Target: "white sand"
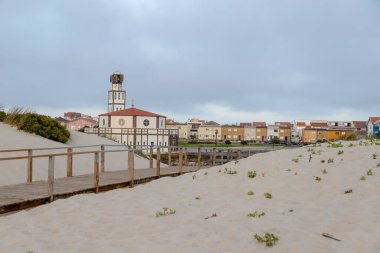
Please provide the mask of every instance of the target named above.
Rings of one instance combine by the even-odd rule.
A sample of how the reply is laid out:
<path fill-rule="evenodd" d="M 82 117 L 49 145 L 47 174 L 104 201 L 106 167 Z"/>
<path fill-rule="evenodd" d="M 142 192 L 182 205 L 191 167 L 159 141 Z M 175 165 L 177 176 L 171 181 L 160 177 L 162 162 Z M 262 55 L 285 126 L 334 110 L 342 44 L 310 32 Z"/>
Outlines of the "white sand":
<path fill-rule="evenodd" d="M 6 124 L 0 123 L 0 150 L 48 147 L 58 147 L 81 146 L 106 144 L 111 145 L 119 144 L 111 140 L 93 135 L 86 134 L 74 131 L 71 131 L 71 136 L 69 141 L 65 144 L 49 140 L 33 134 L 29 134 L 19 130 Z M 9 185 L 19 183 L 26 183 L 27 173 L 26 166 L 28 160 L 14 160 L 12 161 L 0 161 L 0 185 Z M 78 175 L 82 174 L 93 173 L 93 154 L 87 154 L 74 156 L 73 161 L 73 174 Z M 121 152 L 119 153 L 106 153 L 105 162 L 106 170 L 110 171 L 127 169 L 127 152 Z M 48 158 L 38 158 L 33 160 L 33 180 L 47 180 L 47 163 Z M 67 161 L 66 157 L 55 157 L 55 178 L 66 177 L 66 167 Z M 136 156 L 135 161 L 135 168 L 149 168 L 149 161 L 141 157 Z M 27 152 L 20 152 L 16 153 L 0 153 L 0 157 L 22 156 L 27 155 Z M 38 151 L 34 152 L 35 155 L 40 154 L 66 152 L 66 148 L 48 151 Z M 94 148 L 84 148 L 76 151 L 88 151 L 95 150 Z M 106 149 L 121 149 L 118 147 L 110 147 Z"/>
<path fill-rule="evenodd" d="M 380 161 L 380 146 L 364 146 L 337 148 L 329 148 L 325 145 L 314 149 L 323 151 L 321 155 L 315 155 L 309 164 L 307 148 L 276 151 L 257 155 L 241 160 L 239 164 L 232 163 L 208 169 L 208 175 L 204 175 L 205 170 L 175 178 L 164 178 L 130 189 L 125 188 L 98 194 L 81 195 L 0 218 L 0 252 L 25 252 L 29 249 L 39 253 L 47 252 L 229 252 L 380 252 L 380 170 L 377 166 Z M 275 233 L 281 240 L 272 248 L 267 248 L 253 239 L 254 233 L 262 234 L 266 232 Z M 163 207 L 170 207 L 178 212 L 174 215 L 156 218 L 154 213 Z M 255 211 L 263 211 L 267 214 L 260 218 L 248 218 L 247 214 Z M 218 172 L 219 168 L 223 171 L 225 167 L 239 171 L 235 176 Z M 322 233 L 329 233 L 342 240 L 338 242 L 321 236 Z M 247 170 L 256 170 L 258 175 L 255 179 L 247 178 Z M 321 159 L 334 158 L 334 163 L 320 163 Z M 267 191 L 273 195 L 273 199 L 266 199 L 263 195 Z M 366 176 L 367 169 L 373 169 L 374 176 Z M 299 155 L 303 155 L 298 163 L 292 162 Z M 204 219 L 214 213 L 218 214 L 216 218 Z M 246 196 L 249 190 L 254 191 L 254 196 Z M 318 183 L 313 176 L 318 176 L 323 179 Z M 373 152 L 379 155 L 378 159 L 372 159 Z M 337 155 L 338 150 L 345 150 L 343 155 Z M 354 190 L 349 194 L 343 194 L 348 189 Z M 321 169 L 326 169 L 328 173 L 323 175 Z M 359 180 L 362 175 L 366 177 L 365 181 Z M 191 179 L 195 173 L 197 179 Z"/>

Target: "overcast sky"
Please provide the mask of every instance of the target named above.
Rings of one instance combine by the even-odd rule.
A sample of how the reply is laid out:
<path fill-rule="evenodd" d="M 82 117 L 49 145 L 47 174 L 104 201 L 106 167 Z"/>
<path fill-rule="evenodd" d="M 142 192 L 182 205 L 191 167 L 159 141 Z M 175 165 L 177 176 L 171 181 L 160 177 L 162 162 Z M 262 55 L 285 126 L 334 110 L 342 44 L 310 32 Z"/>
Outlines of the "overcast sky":
<path fill-rule="evenodd" d="M 193 117 L 225 123 L 305 119 L 354 120 L 365 120 L 372 115 L 380 116 L 380 1 L 360 0 L 276 1 L 272 0 L 206 0 L 138 0 L 100 1 L 92 0 L 38 1 L 0 0 L 0 104 L 7 107 L 18 105 L 55 116 L 67 111 L 78 111 L 95 115 L 107 111 L 107 92 L 110 88 L 109 75 L 117 69 L 125 74 L 124 88 L 127 92 L 127 107 L 133 98 L 138 108 L 162 114 L 181 122 Z"/>

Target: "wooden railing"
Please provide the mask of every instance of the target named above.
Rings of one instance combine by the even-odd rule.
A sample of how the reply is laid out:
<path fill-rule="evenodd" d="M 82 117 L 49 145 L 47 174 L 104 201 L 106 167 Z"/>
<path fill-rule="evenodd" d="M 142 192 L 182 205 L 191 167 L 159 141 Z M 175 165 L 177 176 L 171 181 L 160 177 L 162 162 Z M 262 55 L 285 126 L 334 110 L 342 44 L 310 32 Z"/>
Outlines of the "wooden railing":
<path fill-rule="evenodd" d="M 233 159 L 239 160 L 244 152 L 244 157 L 251 155 L 253 150 L 249 148 L 227 148 L 205 147 L 189 148 L 190 149 L 196 149 L 196 152 L 189 152 L 187 147 L 171 146 L 148 146 L 135 148 L 123 145 L 93 145 L 89 146 L 78 146 L 68 147 L 46 148 L 24 149 L 0 150 L 0 153 L 5 153 L 26 152 L 26 155 L 14 157 L 1 157 L 0 161 L 18 160 L 27 159 L 27 183 L 33 183 L 33 159 L 48 157 L 48 176 L 47 180 L 48 186 L 48 195 L 51 202 L 54 198 L 54 181 L 55 157 L 63 156 L 67 157 L 66 167 L 67 173 L 67 177 L 73 177 L 73 162 L 74 156 L 88 154 L 94 154 L 93 177 L 94 191 L 99 193 L 99 172 L 105 172 L 105 154 L 115 152 L 128 152 L 128 179 L 130 188 L 134 186 L 134 157 L 136 152 L 142 152 L 149 155 L 149 168 L 153 168 L 154 155 L 156 159 L 156 170 L 155 177 L 158 178 L 161 176 L 161 162 L 162 150 L 167 150 L 166 154 L 168 157 L 167 162 L 169 167 L 173 165 L 173 153 L 178 153 L 178 174 L 183 174 L 183 166 L 188 166 L 188 159 L 189 155 L 196 155 L 196 167 L 201 169 L 202 161 L 202 156 L 208 156 L 212 166 L 216 166 L 217 156 L 221 157 L 221 163 L 224 163 L 224 156 L 227 163 Z M 60 152 L 48 154 L 34 154 L 35 151 L 62 150 L 63 148 L 66 152 Z M 74 151 L 83 148 L 92 148 L 95 150 L 85 151 Z M 106 150 L 107 147 L 117 147 L 120 149 L 112 150 Z M 202 154 L 202 149 L 207 151 Z"/>

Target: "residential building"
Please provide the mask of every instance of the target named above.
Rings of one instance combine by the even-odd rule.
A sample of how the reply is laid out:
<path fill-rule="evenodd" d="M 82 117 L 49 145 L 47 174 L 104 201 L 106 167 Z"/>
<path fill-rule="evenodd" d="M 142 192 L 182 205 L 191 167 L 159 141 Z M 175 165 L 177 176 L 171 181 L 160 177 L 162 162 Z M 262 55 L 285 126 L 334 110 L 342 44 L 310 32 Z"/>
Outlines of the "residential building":
<path fill-rule="evenodd" d="M 329 121 L 328 124 L 329 127 L 353 127 L 353 122 L 351 121 Z"/>
<path fill-rule="evenodd" d="M 303 121 L 296 120 L 298 121 L 294 121 L 292 129 L 292 134 L 291 141 L 294 143 L 299 143 L 302 139 L 303 131 L 306 127 L 306 121 L 302 120 Z"/>
<path fill-rule="evenodd" d="M 275 125 L 268 125 L 267 130 L 267 141 L 272 141 L 272 139 L 276 137 L 279 141 L 280 134 L 279 136 L 279 126 Z"/>
<path fill-rule="evenodd" d="M 353 127 L 355 128 L 355 132 L 357 139 L 365 139 L 367 136 L 367 122 L 365 121 L 353 121 Z"/>
<path fill-rule="evenodd" d="M 166 129 L 173 129 L 178 130 L 178 136 L 180 140 L 188 140 L 190 135 L 190 126 L 186 123 L 180 123 L 170 120 L 168 121 L 166 121 Z"/>
<path fill-rule="evenodd" d="M 356 138 L 355 135 L 355 130 L 354 128 L 342 127 L 332 127 L 327 130 L 328 137 L 327 140 L 329 141 L 344 140 L 348 139 L 352 139 Z"/>
<path fill-rule="evenodd" d="M 267 140 L 268 132 L 266 124 L 265 126 L 261 125 L 257 125 L 256 128 L 256 141 L 259 142 L 264 142 Z"/>
<path fill-rule="evenodd" d="M 222 139 L 225 140 L 236 141 L 240 141 L 244 139 L 244 127 L 239 126 L 235 125 L 223 125 L 221 128 L 222 135 Z"/>
<path fill-rule="evenodd" d="M 287 143 L 291 142 L 292 134 L 292 125 L 287 125 L 282 126 L 279 126 L 279 138 L 281 143 Z"/>
<path fill-rule="evenodd" d="M 256 139 L 256 127 L 254 126 L 246 126 L 242 127 L 244 128 L 244 140 L 247 141 L 255 141 Z"/>
<path fill-rule="evenodd" d="M 190 120 L 189 118 L 187 123 L 190 127 L 190 139 L 198 139 L 198 130 L 200 126 L 204 124 L 205 121 L 197 118 L 191 118 Z"/>
<path fill-rule="evenodd" d="M 85 127 L 94 127 L 98 125 L 98 122 L 92 116 L 77 112 L 66 112 L 65 114 L 64 112 L 64 117 L 60 117 L 56 118 L 54 118 L 68 129 L 71 130 L 79 130 L 84 128 Z"/>
<path fill-rule="evenodd" d="M 311 143 L 330 141 L 343 140 L 348 139 L 353 137 L 355 133 L 355 129 L 353 128 L 344 128 L 340 127 L 330 128 L 312 128 L 308 127 L 304 129 L 303 134 L 302 140 L 304 144 L 313 144 Z"/>
<path fill-rule="evenodd" d="M 367 137 L 371 137 L 380 138 L 380 117 L 369 117 L 369 118 L 367 122 Z"/>
<path fill-rule="evenodd" d="M 210 122 L 205 122 L 201 125 L 198 128 L 198 140 L 205 141 L 217 141 L 222 140 L 222 128 L 219 123 L 212 121 L 208 121 Z"/>

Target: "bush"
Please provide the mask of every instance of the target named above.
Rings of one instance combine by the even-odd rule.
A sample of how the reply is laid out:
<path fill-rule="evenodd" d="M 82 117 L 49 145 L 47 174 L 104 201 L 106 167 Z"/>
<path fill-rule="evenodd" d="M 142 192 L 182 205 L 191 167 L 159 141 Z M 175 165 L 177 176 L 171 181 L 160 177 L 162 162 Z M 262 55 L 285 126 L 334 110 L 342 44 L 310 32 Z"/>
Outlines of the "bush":
<path fill-rule="evenodd" d="M 225 140 L 225 144 L 230 145 L 231 143 L 231 141 L 229 140 Z"/>
<path fill-rule="evenodd" d="M 67 142 L 70 136 L 69 131 L 57 121 L 47 116 L 41 115 L 34 113 L 24 113 L 23 109 L 15 108 L 10 114 L 9 112 L 4 121 L 5 122 L 18 127 L 18 129 L 22 130 L 29 133 L 34 133 L 45 138 L 63 143 Z"/>
<path fill-rule="evenodd" d="M 276 136 L 274 136 L 271 141 L 273 142 L 271 143 L 277 144 L 281 143 L 280 142 L 279 138 Z"/>
<path fill-rule="evenodd" d="M 242 142 L 241 140 L 241 145 L 248 145 L 248 142 L 243 140 Z"/>
<path fill-rule="evenodd" d="M 6 116 L 6 113 L 4 111 L 0 111 L 0 122 L 3 122 Z"/>

